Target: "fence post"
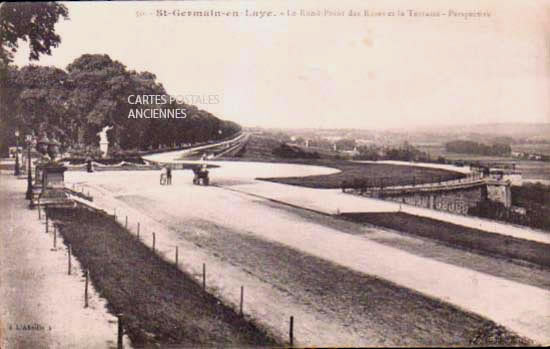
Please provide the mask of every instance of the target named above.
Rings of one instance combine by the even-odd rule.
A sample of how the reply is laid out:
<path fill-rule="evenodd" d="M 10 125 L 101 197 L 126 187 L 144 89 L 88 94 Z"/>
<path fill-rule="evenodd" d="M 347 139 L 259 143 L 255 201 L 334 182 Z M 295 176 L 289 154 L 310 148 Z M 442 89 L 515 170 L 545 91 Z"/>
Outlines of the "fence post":
<path fill-rule="evenodd" d="M 239 310 L 240 316 L 243 316 L 243 308 L 244 292 L 244 286 L 241 286 L 240 301 L 240 306 Z"/>
<path fill-rule="evenodd" d="M 154 232 L 152 233 L 153 239 L 152 248 L 153 252 L 155 252 L 156 238 L 156 236 Z"/>
<path fill-rule="evenodd" d="M 84 307 L 87 308 L 88 306 L 88 288 L 89 276 L 89 272 L 87 268 L 85 271 L 85 303 Z"/>
<path fill-rule="evenodd" d="M 203 280 L 203 290 L 205 290 L 206 282 L 205 277 L 206 279 L 206 266 L 204 262 L 203 265 L 203 276 L 202 274 Z"/>
<path fill-rule="evenodd" d="M 123 347 L 123 332 L 122 319 L 122 315 L 121 313 L 117 315 L 118 321 L 117 341 L 117 349 L 122 349 Z"/>
<path fill-rule="evenodd" d="M 293 316 L 290 316 L 290 320 L 289 335 L 290 345 L 292 348 L 293 344 L 293 330 L 294 320 Z"/>
<path fill-rule="evenodd" d="M 68 275 L 71 275 L 71 246 L 72 245 L 68 244 Z"/>

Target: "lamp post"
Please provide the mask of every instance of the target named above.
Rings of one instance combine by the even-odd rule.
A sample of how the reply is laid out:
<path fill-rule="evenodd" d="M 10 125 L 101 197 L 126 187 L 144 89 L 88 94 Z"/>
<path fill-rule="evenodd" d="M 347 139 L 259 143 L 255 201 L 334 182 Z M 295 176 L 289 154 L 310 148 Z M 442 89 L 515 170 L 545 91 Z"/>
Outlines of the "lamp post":
<path fill-rule="evenodd" d="M 15 156 L 16 154 L 15 163 L 15 167 L 14 176 L 18 176 L 20 175 L 19 160 L 19 130 L 17 130 L 15 131 L 16 143 L 16 151 Z"/>
<path fill-rule="evenodd" d="M 27 149 L 27 155 L 28 163 L 27 168 L 28 166 L 27 173 L 27 184 L 26 199 L 29 200 L 32 198 L 33 185 L 32 184 L 32 174 L 31 153 L 31 148 L 33 144 L 34 136 L 32 135 L 27 135 L 26 137 Z"/>

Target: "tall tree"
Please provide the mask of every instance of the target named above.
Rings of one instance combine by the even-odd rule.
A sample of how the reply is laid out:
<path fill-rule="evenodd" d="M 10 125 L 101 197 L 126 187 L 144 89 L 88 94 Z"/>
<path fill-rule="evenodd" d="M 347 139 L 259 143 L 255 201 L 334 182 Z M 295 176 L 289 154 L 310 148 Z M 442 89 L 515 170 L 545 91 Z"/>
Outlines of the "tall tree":
<path fill-rule="evenodd" d="M 60 18 L 68 19 L 68 10 L 64 5 L 53 2 L 39 2 L 35 3 L 0 3 L 0 151 L 4 152 L 10 144 L 15 144 L 14 130 L 21 126 L 16 123 L 17 116 L 13 115 L 14 111 L 13 104 L 14 100 L 13 96 L 18 87 L 14 84 L 17 68 L 7 66 L 13 61 L 13 56 L 19 47 L 18 40 L 27 41 L 30 47 L 29 60 L 38 60 L 41 54 L 51 54 L 51 48 L 59 45 L 61 38 L 55 31 L 55 25 Z"/>
<path fill-rule="evenodd" d="M 61 41 L 60 37 L 55 31 L 55 25 L 60 17 L 68 19 L 68 10 L 64 5 L 53 2 L 39 2 L 35 3 L 4 3 L 0 5 L 0 60 L 6 65 L 12 61 L 13 55 L 18 49 L 18 40 L 20 39 L 29 43 L 30 50 L 29 59 L 38 61 L 40 54 L 51 54 L 51 48 L 58 46 Z"/>

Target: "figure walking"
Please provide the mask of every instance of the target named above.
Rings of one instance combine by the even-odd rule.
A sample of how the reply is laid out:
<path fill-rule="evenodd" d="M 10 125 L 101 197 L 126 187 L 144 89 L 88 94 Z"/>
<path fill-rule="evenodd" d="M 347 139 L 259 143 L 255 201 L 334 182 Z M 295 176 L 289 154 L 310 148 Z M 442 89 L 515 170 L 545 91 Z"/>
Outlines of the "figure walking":
<path fill-rule="evenodd" d="M 167 185 L 171 185 L 172 183 L 172 169 L 170 165 L 168 165 L 166 169 Z"/>

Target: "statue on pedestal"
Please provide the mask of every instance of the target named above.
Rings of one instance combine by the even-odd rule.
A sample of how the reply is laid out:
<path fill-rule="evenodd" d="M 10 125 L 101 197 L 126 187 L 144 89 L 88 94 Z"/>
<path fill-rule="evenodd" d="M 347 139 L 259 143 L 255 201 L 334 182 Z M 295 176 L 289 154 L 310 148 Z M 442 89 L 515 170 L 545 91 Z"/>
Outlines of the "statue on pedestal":
<path fill-rule="evenodd" d="M 101 154 L 102 152 L 102 156 L 104 159 L 107 155 L 108 151 L 108 146 L 109 144 L 107 136 L 107 131 L 111 130 L 114 127 L 110 126 L 106 126 L 97 134 L 100 138 L 100 143 L 99 141 L 100 148 Z"/>

